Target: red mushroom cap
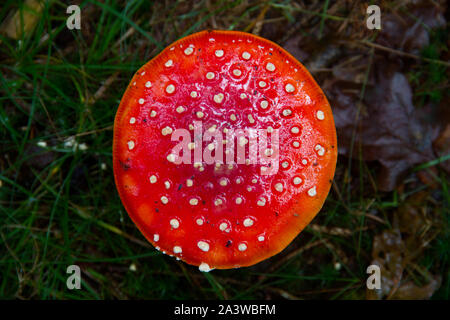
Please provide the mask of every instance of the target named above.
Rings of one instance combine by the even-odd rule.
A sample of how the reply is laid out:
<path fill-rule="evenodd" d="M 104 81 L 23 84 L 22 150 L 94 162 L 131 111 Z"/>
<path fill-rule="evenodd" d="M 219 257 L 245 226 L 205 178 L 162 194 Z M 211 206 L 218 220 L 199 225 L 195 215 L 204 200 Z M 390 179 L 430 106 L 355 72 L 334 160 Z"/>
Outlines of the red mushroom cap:
<path fill-rule="evenodd" d="M 175 42 L 146 64 L 135 74 L 123 97 L 115 118 L 113 150 L 114 173 L 117 187 L 123 203 L 131 218 L 147 239 L 158 249 L 191 264 L 199 266 L 201 271 L 249 266 L 274 255 L 286 247 L 320 210 L 328 194 L 334 174 L 337 157 L 336 131 L 330 106 L 323 92 L 303 65 L 279 46 L 270 41 L 247 33 L 230 31 L 204 31 L 186 37 Z"/>

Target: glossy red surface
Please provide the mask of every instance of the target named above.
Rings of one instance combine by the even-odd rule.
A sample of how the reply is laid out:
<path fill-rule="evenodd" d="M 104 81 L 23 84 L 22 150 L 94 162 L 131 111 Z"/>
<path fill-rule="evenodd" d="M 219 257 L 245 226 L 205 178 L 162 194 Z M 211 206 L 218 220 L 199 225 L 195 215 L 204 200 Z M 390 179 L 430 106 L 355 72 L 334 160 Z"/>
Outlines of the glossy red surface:
<path fill-rule="evenodd" d="M 206 271 L 213 268 L 230 268 L 252 265 L 281 251 L 306 226 L 322 207 L 331 186 L 337 158 L 336 134 L 331 109 L 322 91 L 304 67 L 283 49 L 270 41 L 242 32 L 206 31 L 178 40 L 141 68 L 134 76 L 124 95 L 115 119 L 113 155 L 115 180 L 123 203 L 130 216 L 147 239 L 163 252 L 173 255 L 188 263 L 201 266 L 201 270 Z M 190 164 L 175 164 L 167 159 L 177 141 L 171 141 L 171 133 L 178 129 L 187 129 L 193 139 L 194 131 L 189 128 L 196 121 L 201 122 L 203 134 L 212 127 L 225 138 L 224 130 L 254 128 L 279 130 L 279 162 L 271 161 L 272 174 L 261 175 L 262 164 L 208 164 L 204 161 L 201 167 Z M 210 142 L 204 141 L 201 148 L 197 143 L 195 150 L 204 152 Z M 255 150 L 246 150 L 246 159 L 255 154 Z M 231 139 L 235 144 L 240 141 L 233 135 Z M 216 140 L 216 147 L 225 143 Z"/>

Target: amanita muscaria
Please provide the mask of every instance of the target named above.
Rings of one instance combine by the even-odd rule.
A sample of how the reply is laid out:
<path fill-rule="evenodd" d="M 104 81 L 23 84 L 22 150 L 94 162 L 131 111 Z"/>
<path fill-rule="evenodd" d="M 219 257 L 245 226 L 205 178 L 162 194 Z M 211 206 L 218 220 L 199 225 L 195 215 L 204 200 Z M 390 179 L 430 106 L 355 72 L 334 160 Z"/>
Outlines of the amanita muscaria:
<path fill-rule="evenodd" d="M 128 214 L 146 238 L 158 249 L 190 264 L 197 265 L 201 271 L 249 266 L 274 255 L 286 247 L 314 217 L 322 207 L 331 186 L 337 158 L 336 133 L 331 108 L 323 92 L 303 65 L 287 52 L 273 42 L 247 33 L 228 31 L 203 31 L 178 40 L 146 64 L 135 74 L 123 96 L 115 118 L 113 151 L 114 173 L 119 194 Z"/>

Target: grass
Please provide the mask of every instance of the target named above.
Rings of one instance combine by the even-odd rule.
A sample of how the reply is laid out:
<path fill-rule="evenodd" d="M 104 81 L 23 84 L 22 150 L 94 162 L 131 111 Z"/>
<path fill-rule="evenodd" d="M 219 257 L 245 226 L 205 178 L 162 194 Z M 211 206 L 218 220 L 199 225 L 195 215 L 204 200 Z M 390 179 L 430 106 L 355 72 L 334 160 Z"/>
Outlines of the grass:
<path fill-rule="evenodd" d="M 161 254 L 148 244 L 128 217 L 115 190 L 112 169 L 112 128 L 114 116 L 124 89 L 136 70 L 173 41 L 192 32 L 214 27 L 235 30 L 253 30 L 262 10 L 268 10 L 266 24 L 287 24 L 294 29 L 297 17 L 307 17 L 322 36 L 329 22 L 345 22 L 347 18 L 332 8 L 336 1 L 328 1 L 316 8 L 296 6 L 289 1 L 168 1 L 166 6 L 160 1 L 129 1 L 118 4 L 112 0 L 98 1 L 81 1 L 82 31 L 69 31 L 65 25 L 67 5 L 61 1 L 49 1 L 44 7 L 34 29 L 21 33 L 18 40 L 0 36 L 0 123 L 0 297 L 31 299 L 126 299 L 130 298 L 159 299 L 275 299 L 282 298 L 365 299 L 366 269 L 372 259 L 373 236 L 392 227 L 392 214 L 413 195 L 423 190 L 408 190 L 408 197 L 400 197 L 397 190 L 389 193 L 379 193 L 371 182 L 376 172 L 372 166 L 364 162 L 340 158 L 335 182 L 325 207 L 310 226 L 282 254 L 249 268 L 201 273 L 195 268 Z M 443 276 L 442 284 L 434 298 L 449 299 L 448 255 L 448 211 L 450 200 L 447 175 L 441 170 L 433 171 L 437 192 L 426 186 L 425 191 L 439 193 L 437 201 L 423 204 L 440 210 L 442 227 L 429 248 L 421 257 L 420 265 Z M 422 92 L 419 99 L 442 99 L 442 92 L 434 88 L 444 81 L 441 68 L 427 63 L 412 74 Z M 66 268 L 74 263 L 82 268 L 82 290 L 67 290 L 66 285 Z M 443 36 L 437 36 L 422 55 L 431 59 L 437 59 Z M 16 1 L 8 0 L 0 9 L 0 22 L 19 7 Z M 419 166 L 417 170 L 436 168 L 439 162 L 448 161 L 448 155 Z M 302 34 L 314 41 L 313 32 L 302 30 Z M 423 83 L 423 76 L 436 75 Z M 354 153 L 362 152 L 355 146 Z"/>

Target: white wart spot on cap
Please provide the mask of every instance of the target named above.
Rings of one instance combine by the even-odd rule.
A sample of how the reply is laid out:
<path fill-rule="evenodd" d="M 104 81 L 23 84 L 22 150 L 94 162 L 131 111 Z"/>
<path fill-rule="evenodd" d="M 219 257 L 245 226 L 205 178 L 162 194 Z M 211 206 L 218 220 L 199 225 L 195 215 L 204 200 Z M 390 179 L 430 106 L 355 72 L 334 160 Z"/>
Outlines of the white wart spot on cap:
<path fill-rule="evenodd" d="M 182 106 L 178 106 L 176 109 L 176 112 L 179 113 L 183 113 L 186 109 Z"/>
<path fill-rule="evenodd" d="M 289 83 L 285 85 L 285 90 L 287 93 L 291 93 L 295 91 L 295 87 L 291 84 Z"/>
<path fill-rule="evenodd" d="M 318 111 L 317 111 L 316 115 L 318 120 L 324 120 L 325 116 L 324 117 L 324 112 L 320 110 Z"/>
<path fill-rule="evenodd" d="M 242 252 L 247 250 L 247 245 L 244 243 L 240 243 L 238 246 L 239 251 L 240 251 Z"/>
<path fill-rule="evenodd" d="M 268 85 L 267 84 L 266 82 L 261 80 L 261 81 L 258 82 L 259 87 L 264 88 Z"/>
<path fill-rule="evenodd" d="M 202 262 L 199 266 L 199 271 L 204 272 L 208 272 L 212 270 L 209 266 L 208 264 Z"/>
<path fill-rule="evenodd" d="M 194 206 L 198 205 L 198 201 L 199 202 L 197 198 L 192 198 L 189 200 L 189 204 L 193 206 Z"/>
<path fill-rule="evenodd" d="M 174 161 L 175 163 L 176 158 L 175 154 L 172 154 L 172 153 L 168 155 L 167 158 L 168 161 L 173 163 Z"/>
<path fill-rule="evenodd" d="M 316 190 L 316 186 L 313 187 L 308 190 L 308 195 L 312 197 L 316 196 L 317 192 Z"/>
<path fill-rule="evenodd" d="M 284 110 L 283 108 L 282 115 L 286 117 L 287 117 L 291 115 L 292 115 L 292 110 L 289 108 L 285 108 Z"/>
<path fill-rule="evenodd" d="M 244 218 L 243 224 L 245 227 L 249 227 L 253 225 L 254 223 L 254 221 L 250 218 L 246 218 L 245 220 Z"/>
<path fill-rule="evenodd" d="M 319 156 L 323 156 L 325 153 L 325 148 L 319 144 L 317 145 L 316 145 L 314 149 L 315 149 L 315 150 Z"/>
<path fill-rule="evenodd" d="M 197 245 L 202 251 L 207 252 L 209 251 L 210 247 L 208 243 L 204 241 L 198 241 Z"/>
<path fill-rule="evenodd" d="M 217 50 L 216 49 L 215 54 L 217 57 L 222 57 L 224 55 L 224 51 L 222 50 Z"/>
<path fill-rule="evenodd" d="M 188 187 L 192 187 L 193 185 L 193 180 L 191 179 L 187 179 L 186 182 L 186 186 Z"/>
<path fill-rule="evenodd" d="M 153 239 L 154 242 L 158 242 L 160 237 L 159 238 L 159 234 L 154 234 Z"/>
<path fill-rule="evenodd" d="M 249 60 L 251 56 L 250 53 L 249 53 L 245 51 L 245 52 L 242 53 L 242 58 L 246 60 Z"/>
<path fill-rule="evenodd" d="M 201 225 L 199 226 L 203 225 L 204 221 L 202 218 L 197 218 L 196 221 L 197 225 Z"/>
<path fill-rule="evenodd" d="M 266 64 L 266 69 L 271 72 L 275 70 L 275 65 L 273 63 L 269 62 Z"/>
<path fill-rule="evenodd" d="M 276 191 L 281 192 L 283 191 L 283 184 L 281 183 L 276 183 L 274 187 Z"/>
<path fill-rule="evenodd" d="M 226 222 L 222 222 L 219 226 L 219 229 L 222 231 L 226 231 L 228 228 L 228 224 Z"/>
<path fill-rule="evenodd" d="M 182 248 L 179 246 L 174 246 L 173 248 L 173 252 L 176 254 L 182 253 Z"/>
<path fill-rule="evenodd" d="M 133 117 L 131 117 L 129 121 L 130 124 L 134 124 L 136 121 L 137 120 Z"/>
<path fill-rule="evenodd" d="M 241 197 L 237 197 L 235 200 L 235 203 L 239 205 L 240 204 L 242 204 L 243 200 Z"/>
<path fill-rule="evenodd" d="M 172 128 L 171 128 L 167 126 L 165 127 L 161 130 L 162 135 L 165 136 L 171 134 L 173 132 Z"/>
<path fill-rule="evenodd" d="M 258 236 L 258 241 L 262 242 L 263 240 L 264 242 L 265 238 L 263 235 L 259 235 L 261 236 Z"/>
<path fill-rule="evenodd" d="M 261 108 L 263 109 L 267 109 L 269 105 L 268 101 L 264 100 L 260 103 Z"/>
<path fill-rule="evenodd" d="M 156 111 L 152 110 L 150 114 L 150 117 L 154 118 L 156 115 L 157 114 Z"/>
<path fill-rule="evenodd" d="M 131 140 L 127 142 L 128 148 L 130 150 L 134 149 L 135 145 L 135 142 Z"/>
<path fill-rule="evenodd" d="M 170 60 L 166 61 L 165 65 L 166 67 L 170 67 L 173 66 L 173 60 L 169 59 Z"/>
<path fill-rule="evenodd" d="M 179 228 L 180 224 L 178 220 L 176 219 L 171 219 L 170 222 L 169 222 L 172 228 L 175 229 Z"/>
<path fill-rule="evenodd" d="M 257 201 L 257 205 L 260 206 L 265 206 L 266 202 L 266 199 L 265 198 L 261 198 Z"/>
<path fill-rule="evenodd" d="M 151 184 L 152 183 L 153 184 L 157 182 L 157 177 L 155 175 L 151 175 L 153 176 L 150 176 L 149 180 Z"/>
<path fill-rule="evenodd" d="M 206 74 L 206 78 L 210 80 L 214 79 L 215 75 L 213 72 L 209 72 Z"/>
<path fill-rule="evenodd" d="M 150 88 L 152 85 L 153 84 L 149 81 L 148 80 L 145 84 L 145 87 Z"/>
<path fill-rule="evenodd" d="M 138 100 L 139 104 L 144 104 L 145 100 L 142 98 L 141 98 Z"/>
<path fill-rule="evenodd" d="M 204 113 L 202 111 L 198 111 L 196 114 L 197 118 L 201 119 L 202 118 L 204 117 Z"/>
<path fill-rule="evenodd" d="M 214 101 L 217 103 L 221 103 L 223 101 L 224 97 L 225 96 L 221 93 L 214 95 Z"/>
<path fill-rule="evenodd" d="M 190 94 L 190 95 L 192 98 L 196 98 L 198 95 L 199 94 L 195 91 L 192 91 Z"/>
<path fill-rule="evenodd" d="M 242 71 L 238 69 L 235 69 L 231 72 L 233 72 L 233 75 L 238 77 L 242 75 Z"/>
<path fill-rule="evenodd" d="M 241 99 L 243 99 L 247 98 L 247 95 L 245 93 L 241 93 L 240 96 Z"/>
<path fill-rule="evenodd" d="M 173 84 L 169 84 L 166 88 L 167 89 L 165 89 L 168 94 L 172 94 L 175 90 L 175 86 Z"/>
<path fill-rule="evenodd" d="M 191 55 L 193 53 L 194 49 L 190 46 L 188 47 L 184 50 L 184 54 L 189 55 Z"/>
<path fill-rule="evenodd" d="M 169 201 L 167 197 L 166 196 L 162 196 L 160 199 L 162 204 L 167 204 Z"/>
<path fill-rule="evenodd" d="M 298 134 L 300 131 L 299 127 L 295 126 L 291 128 L 291 133 L 294 134 Z"/>
<path fill-rule="evenodd" d="M 294 177 L 293 180 L 293 184 L 297 186 L 301 184 L 302 183 L 302 179 L 299 177 Z"/>

